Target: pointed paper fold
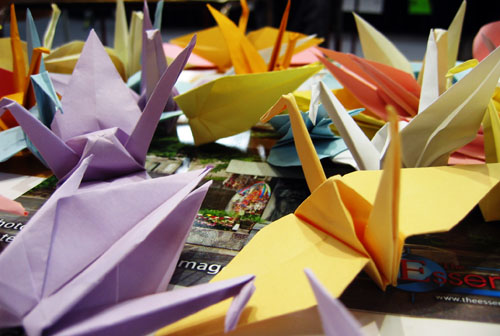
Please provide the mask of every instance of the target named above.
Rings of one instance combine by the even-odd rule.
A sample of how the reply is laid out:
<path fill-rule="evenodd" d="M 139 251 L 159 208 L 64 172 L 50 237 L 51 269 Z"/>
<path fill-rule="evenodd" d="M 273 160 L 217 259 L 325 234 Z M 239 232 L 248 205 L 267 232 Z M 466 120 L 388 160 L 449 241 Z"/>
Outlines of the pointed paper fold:
<path fill-rule="evenodd" d="M 354 55 L 346 54 L 326 49 L 320 49 L 326 56 L 339 63 L 341 67 L 336 66 L 324 58 L 318 57 L 322 62 L 339 81 L 348 90 L 365 106 L 369 109 L 369 113 L 373 114 L 380 119 L 387 120 L 385 106 L 389 104 L 393 105 L 402 117 L 410 117 L 417 114 L 420 92 L 420 87 L 412 75 L 397 69 L 376 62 L 365 60 Z"/>
<path fill-rule="evenodd" d="M 43 41 L 43 46 L 48 49 L 52 49 L 52 46 L 56 28 L 61 12 L 57 5 L 53 3 L 51 4 L 52 12 L 51 17 L 49 21 L 49 23 L 44 34 Z"/>
<path fill-rule="evenodd" d="M 92 31 L 64 94 L 59 111 L 55 114 L 51 125 L 52 131 L 31 115 L 28 111 L 11 101 L 5 100 L 0 103 L 3 110 L 9 108 L 14 113 L 16 118 L 45 161 L 59 179 L 65 179 L 83 158 L 93 154 L 95 158 L 86 173 L 85 180 L 101 180 L 134 173 L 143 173 L 146 153 L 154 131 L 167 102 L 168 96 L 186 61 L 195 42 L 194 39 L 161 77 L 142 113 L 130 91 L 123 82 L 108 57 L 96 35 Z M 57 97 L 51 95 L 49 100 L 57 103 Z M 57 109 L 57 104 L 50 103 L 48 108 Z"/>
<path fill-rule="evenodd" d="M 361 170 L 375 170 L 380 169 L 380 154 L 374 146 L 355 122 L 342 105 L 326 86 L 323 82 L 320 82 L 320 97 L 324 107 L 347 145 L 356 162 Z"/>
<path fill-rule="evenodd" d="M 355 20 L 362 49 L 365 58 L 369 60 L 374 61 L 388 65 L 413 75 L 413 73 L 411 65 L 404 55 L 382 34 L 366 21 L 357 14 L 353 13 Z"/>
<path fill-rule="evenodd" d="M 306 269 L 304 270 L 312 288 L 318 304 L 318 308 L 321 318 L 322 326 L 326 336 L 362 336 L 360 325 L 348 311 L 339 300 L 331 296 L 323 285 L 320 283 L 311 270 Z"/>
<path fill-rule="evenodd" d="M 320 70 L 321 66 L 306 66 L 300 68 L 257 74 L 228 76 L 217 79 L 176 97 L 175 100 L 188 118 L 194 138 L 195 144 L 200 145 L 247 130 L 257 122 L 264 111 L 283 93 L 295 90 L 299 85 L 316 72 Z"/>
<path fill-rule="evenodd" d="M 31 13 L 29 9 L 27 9 L 26 14 L 27 35 L 28 53 L 28 63 L 31 63 L 33 49 L 36 48 L 42 47 L 38 33 Z M 45 71 L 43 63 L 43 61 L 40 66 L 40 71 Z"/>
<path fill-rule="evenodd" d="M 120 59 L 125 66 L 126 70 L 127 70 L 128 54 L 128 45 L 129 39 L 128 28 L 125 10 L 124 4 L 124 0 L 117 0 L 116 3 L 115 17 L 114 36 L 114 49 L 116 54 Z M 127 78 L 131 75 L 127 72 Z"/>
<path fill-rule="evenodd" d="M 228 48 L 232 64 L 236 74 L 244 74 L 264 72 L 267 70 L 267 66 L 262 58 L 255 48 L 233 22 L 208 4 L 207 6 L 218 25 L 221 31 Z"/>
<path fill-rule="evenodd" d="M 394 121 L 391 126 L 392 141 L 386 156 L 383 171 L 360 171 L 339 177 L 332 177 L 313 189 L 317 178 L 315 171 L 304 171 L 313 193 L 299 207 L 294 214 L 286 216 L 262 229 L 213 280 L 219 280 L 239 275 L 249 271 L 256 275 L 256 291 L 240 321 L 239 326 L 279 317 L 308 308 L 316 304 L 313 294 L 299 289 L 308 282 L 299 268 L 307 264 L 333 296 L 338 296 L 362 267 L 366 264 L 365 270 L 383 290 L 388 284 L 396 284 L 399 262 L 405 238 L 411 235 L 449 230 L 463 218 L 500 180 L 500 164 L 410 169 L 400 169 L 397 126 Z M 175 334 L 181 335 L 214 333 L 222 328 L 223 305 L 219 304 L 160 331 L 159 335 Z M 300 135 L 294 132 L 296 143 L 305 141 Z M 313 159 L 310 153 L 299 153 L 301 158 Z M 469 190 L 466 195 L 460 190 Z"/>
<path fill-rule="evenodd" d="M 23 216 L 27 216 L 27 212 L 22 205 L 22 204 L 16 201 L 11 200 L 1 195 L 0 196 L 0 211 L 2 212 L 6 212 Z"/>
<path fill-rule="evenodd" d="M 227 322 L 229 328 L 237 322 L 240 313 L 252 292 L 251 276 L 188 289 L 178 292 L 154 294 L 163 291 L 170 280 L 195 216 L 208 189 L 209 183 L 193 191 L 208 171 L 196 171 L 150 180 L 128 183 L 99 184 L 82 188 L 80 184 L 93 157 L 87 157 L 69 178 L 56 191 L 30 221 L 27 229 L 22 231 L 0 256 L 0 264 L 6 272 L 0 280 L 0 301 L 4 310 L 22 324 L 29 335 L 57 335 L 61 334 L 84 335 L 116 335 L 133 329 L 139 334 L 150 332 L 167 322 L 172 322 L 228 297 L 237 296 Z M 0 326 L 4 326 L 7 321 L 0 319 Z"/>
<path fill-rule="evenodd" d="M 288 0 L 287 4 L 282 17 L 278 33 L 278 35 L 274 44 L 271 56 L 268 67 L 268 71 L 274 71 L 277 66 L 277 60 L 279 55 L 283 40 L 283 36 L 286 29 L 289 14 L 290 10 L 290 0 Z"/>

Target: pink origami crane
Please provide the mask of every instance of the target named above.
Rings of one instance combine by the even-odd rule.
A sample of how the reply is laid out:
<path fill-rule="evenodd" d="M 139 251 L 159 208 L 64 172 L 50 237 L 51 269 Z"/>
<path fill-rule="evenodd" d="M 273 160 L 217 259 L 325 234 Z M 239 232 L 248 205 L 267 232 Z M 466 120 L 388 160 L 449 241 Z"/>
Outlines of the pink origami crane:
<path fill-rule="evenodd" d="M 236 296 L 226 318 L 226 330 L 234 329 L 243 308 L 253 292 L 252 276 L 245 276 L 225 281 L 163 293 L 172 275 L 195 216 L 208 189 L 210 182 L 192 191 L 209 170 L 196 171 L 159 178 L 125 183 L 102 183 L 82 188 L 80 184 L 95 157 L 91 156 L 83 159 L 81 163 L 29 222 L 26 227 L 0 255 L 0 327 L 22 325 L 29 335 L 132 335 L 145 334 L 229 297 Z"/>
<path fill-rule="evenodd" d="M 84 181 L 113 179 L 120 176 L 131 175 L 140 179 L 147 178 L 144 165 L 147 150 L 170 93 L 194 46 L 196 38 L 194 37 L 189 45 L 172 63 L 157 82 L 142 112 L 132 94 L 120 77 L 95 33 L 91 31 L 61 102 L 62 110 L 55 113 L 50 129 L 45 126 L 20 105 L 9 99 L 0 100 L 0 114 L 8 108 L 42 156 L 49 167 L 60 181 L 64 181 L 81 162 L 85 158 L 93 154 L 94 158 L 85 173 Z"/>

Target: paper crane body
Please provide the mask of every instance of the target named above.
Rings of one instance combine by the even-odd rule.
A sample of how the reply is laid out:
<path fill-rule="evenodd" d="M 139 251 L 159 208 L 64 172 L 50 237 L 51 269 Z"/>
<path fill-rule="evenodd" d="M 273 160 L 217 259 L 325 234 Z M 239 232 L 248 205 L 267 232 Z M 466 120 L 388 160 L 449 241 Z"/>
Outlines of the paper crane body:
<path fill-rule="evenodd" d="M 333 296 L 339 296 L 360 270 L 364 268 L 382 290 L 389 284 L 396 284 L 400 258 L 405 238 L 411 235 L 448 230 L 456 224 L 500 181 L 500 164 L 478 166 L 400 169 L 399 152 L 399 143 L 396 123 L 391 123 L 392 142 L 386 156 L 383 171 L 359 171 L 341 177 L 337 176 L 326 179 L 303 124 L 292 95 L 285 95 L 263 118 L 263 122 L 286 108 L 290 114 L 295 140 L 311 194 L 298 208 L 295 213 L 284 217 L 262 229 L 228 265 L 213 279 L 217 280 L 234 277 L 249 271 L 256 275 L 256 291 L 243 314 L 239 325 L 243 326 L 269 319 L 266 323 L 275 323 L 288 314 L 302 311 L 316 304 L 314 296 L 301 290 L 308 282 L 301 269 L 310 267 Z M 209 334 L 222 328 L 221 318 L 226 305 L 222 303 L 159 331 L 159 335 L 176 334 Z M 469 190 L 466 196 L 461 190 Z"/>
<path fill-rule="evenodd" d="M 241 309 L 252 293 L 251 276 L 211 285 L 191 288 L 181 292 L 163 293 L 172 275 L 193 221 L 210 183 L 192 191 L 206 174 L 207 170 L 129 183 L 102 183 L 83 189 L 80 184 L 92 158 L 88 156 L 27 224 L 27 228 L 0 254 L 0 264 L 3 271 L 0 280 L 0 326 L 22 324 L 29 335 L 117 335 L 125 333 L 142 334 L 152 331 L 167 321 L 173 321 L 227 297 L 242 295 L 235 303 L 228 319 L 228 329 L 236 322 Z"/>
<path fill-rule="evenodd" d="M 142 113 L 130 92 L 119 76 L 94 32 L 91 32 L 68 87 L 61 101 L 62 109 L 55 114 L 50 130 L 42 124 L 27 111 L 13 101 L 7 100 L 0 101 L 0 108 L 10 110 L 30 139 L 37 148 L 48 165 L 59 179 L 64 180 L 83 159 L 92 153 L 95 157 L 85 175 L 85 180 L 102 180 L 134 173 L 145 174 L 144 165 L 146 153 L 159 119 L 176 79 L 182 70 L 194 44 L 195 40 L 186 48 L 163 74 L 146 105 Z"/>
<path fill-rule="evenodd" d="M 321 69 L 317 64 L 298 68 L 264 73 L 227 76 L 217 79 L 191 90 L 174 98 L 189 120 L 195 143 L 199 145 L 210 142 L 245 131 L 257 123 L 262 112 L 282 94 L 294 90 L 308 78 Z"/>

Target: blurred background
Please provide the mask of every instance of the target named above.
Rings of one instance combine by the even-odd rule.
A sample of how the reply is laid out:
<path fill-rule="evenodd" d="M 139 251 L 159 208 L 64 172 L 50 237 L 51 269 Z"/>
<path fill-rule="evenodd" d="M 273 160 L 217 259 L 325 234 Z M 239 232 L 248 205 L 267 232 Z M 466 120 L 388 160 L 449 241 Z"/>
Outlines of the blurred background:
<path fill-rule="evenodd" d="M 418 61 L 423 58 L 430 28 L 447 28 L 463 0 L 292 0 L 288 30 L 317 35 L 326 39 L 323 46 L 340 51 L 362 55 L 353 18 L 351 12 L 355 11 L 388 37 L 409 59 Z M 25 10 L 30 7 L 40 33 L 44 31 L 51 13 L 50 1 L 56 3 L 63 12 L 55 34 L 54 47 L 72 40 L 85 40 L 90 29 L 94 28 L 106 46 L 113 46 L 115 0 L 105 0 L 76 1 L 70 0 L 54 1 L 48 0 L 15 0 L 21 38 L 25 37 Z M 166 0 L 163 12 L 162 31 L 163 41 L 203 28 L 214 26 L 215 22 L 206 8 L 208 2 L 237 22 L 241 11 L 239 0 Z M 472 59 L 472 40 L 481 26 L 492 21 L 500 20 L 500 1 L 469 0 L 467 6 L 458 60 Z M 247 30 L 253 30 L 265 26 L 278 27 L 282 13 L 286 5 L 286 0 L 247 0 L 251 11 Z M 9 36 L 9 7 L 10 1 L 0 0 L 0 23 L 3 28 L 0 32 L 0 36 Z M 128 18 L 132 11 L 142 10 L 143 2 L 135 0 L 126 0 L 125 5 Z M 150 12 L 154 13 L 156 1 L 149 1 Z"/>

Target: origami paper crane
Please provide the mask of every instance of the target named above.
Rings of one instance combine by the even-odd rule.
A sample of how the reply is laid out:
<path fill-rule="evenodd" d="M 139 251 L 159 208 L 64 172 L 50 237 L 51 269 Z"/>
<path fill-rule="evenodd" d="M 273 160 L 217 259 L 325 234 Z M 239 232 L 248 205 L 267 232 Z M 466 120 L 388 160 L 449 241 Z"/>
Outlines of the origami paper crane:
<path fill-rule="evenodd" d="M 60 180 L 67 178 L 80 161 L 93 153 L 95 158 L 86 173 L 85 180 L 103 180 L 129 174 L 146 177 L 144 166 L 146 153 L 169 94 L 178 76 L 182 70 L 194 44 L 195 38 L 163 74 L 142 112 L 137 105 L 136 101 L 116 71 L 95 33 L 91 31 L 68 87 L 65 91 L 61 102 L 62 110 L 55 114 L 50 129 L 46 127 L 21 106 L 11 100 L 5 99 L 0 102 L 1 110 L 9 109 L 38 150 L 49 167 Z"/>
<path fill-rule="evenodd" d="M 11 53 L 6 57 L 11 63 L 11 71 L 7 69 L 0 69 L 1 82 L 0 87 L 0 97 L 12 99 L 25 106 L 27 109 L 36 109 L 35 102 L 36 90 L 30 82 L 30 77 L 39 72 L 39 70 L 44 71 L 44 64 L 41 54 L 49 51 L 41 47 L 40 40 L 34 24 L 33 19 L 29 10 L 27 10 L 27 29 L 28 51 L 27 56 L 23 47 L 23 43 L 20 39 L 15 12 L 14 5 L 11 5 L 11 35 L 8 49 Z M 5 161 L 30 145 L 23 132 L 9 110 L 0 117 L 0 162 Z M 26 64 L 30 64 L 28 72 L 26 69 Z M 36 116 L 37 112 L 34 110 L 32 111 Z"/>
<path fill-rule="evenodd" d="M 263 111 L 283 93 L 295 90 L 305 80 L 321 69 L 320 65 L 310 65 L 286 70 L 244 75 L 225 76 L 209 82 L 173 98 L 188 118 L 195 144 L 199 145 L 210 142 L 245 131 L 258 122 L 259 118 Z"/>
<path fill-rule="evenodd" d="M 245 37 L 246 25 L 249 13 L 246 0 L 239 1 L 243 9 L 238 26 L 210 6 L 208 8 L 217 22 L 218 26 L 196 32 L 199 41 L 192 52 L 215 64 L 220 71 L 225 71 L 234 66 L 236 74 L 260 72 L 266 71 L 269 67 L 265 63 L 270 62 L 273 49 L 277 50 L 275 56 L 278 63 L 283 64 L 287 49 L 291 50 L 289 58 L 293 55 L 321 43 L 322 39 L 307 36 L 303 34 L 285 31 L 287 14 L 286 9 L 283 17 L 281 30 L 276 28 L 266 27 L 249 33 Z M 194 34 L 188 34 L 171 40 L 172 43 L 184 48 Z M 272 48 L 278 44 L 286 48 Z M 263 59 L 259 52 L 266 55 Z"/>
<path fill-rule="evenodd" d="M 143 29 L 143 23 L 144 13 L 133 11 L 131 15 L 131 20 L 130 27 L 128 27 L 124 4 L 123 0 L 117 0 L 116 3 L 114 41 L 114 51 L 121 61 L 125 68 L 125 74 L 126 78 L 130 78 L 135 73 L 141 70 L 141 57 Z M 163 6 L 163 1 L 159 1 L 157 5 L 157 13 L 160 12 L 160 19 Z M 156 28 L 159 29 L 161 24 Z"/>
<path fill-rule="evenodd" d="M 16 201 L 11 200 L 1 195 L 0 196 L 0 212 L 6 212 L 23 216 L 25 216 L 28 214 L 27 212 L 22 205 L 22 204 Z"/>
<path fill-rule="evenodd" d="M 342 67 L 335 67 L 324 59 L 322 61 L 344 87 L 348 88 L 368 109 L 365 113 L 370 113 L 386 121 L 385 110 L 385 105 L 390 104 L 394 107 L 399 115 L 403 117 L 411 117 L 417 114 L 419 108 L 420 86 L 415 80 L 410 63 L 404 56 L 388 39 L 362 18 L 354 14 L 359 36 L 365 59 L 325 49 L 321 49 L 325 55 L 340 63 Z M 451 24 L 448 30 L 432 30 L 431 34 L 435 41 L 435 48 L 439 49 L 439 57 L 435 58 L 437 79 L 440 84 L 439 95 L 445 91 L 445 76 L 448 70 L 455 66 L 462 25 L 465 13 L 465 2 L 463 2 Z M 419 83 L 422 82 L 426 60 L 419 76 Z"/>
<path fill-rule="evenodd" d="M 334 135 L 330 129 L 331 121 L 328 117 L 327 113 L 323 106 L 319 106 L 319 111 L 315 119 L 315 125 L 310 119 L 306 113 L 300 113 L 303 119 L 310 136 L 312 140 L 317 154 L 320 159 L 329 157 L 333 157 L 346 150 L 347 148 L 342 138 Z M 300 166 L 301 164 L 294 144 L 292 131 L 289 116 L 285 114 L 274 117 L 269 122 L 282 137 L 276 143 L 271 149 L 267 159 L 270 164 L 277 166 Z M 349 112 L 355 114 L 362 111 L 359 109 Z"/>
<path fill-rule="evenodd" d="M 11 12 L 10 25 L 12 27 L 10 34 L 12 62 L 12 72 L 0 68 L 0 74 L 2 77 L 2 85 L 0 89 L 0 97 L 6 97 L 17 101 L 30 109 L 35 104 L 34 95 L 31 89 L 29 78 L 33 74 L 37 73 L 40 67 L 42 52 L 49 52 L 45 49 L 41 48 L 29 49 L 29 54 L 31 61 L 28 71 L 26 68 L 27 61 L 25 59 L 24 53 L 19 34 L 14 4 L 10 7 Z M 0 117 L 0 129 L 4 130 L 8 128 L 18 126 L 15 120 L 8 112 Z M 31 15 L 28 10 L 28 22 L 33 20 L 29 19 Z"/>
<path fill-rule="evenodd" d="M 405 85 L 403 81 L 391 80 L 397 78 L 397 71 L 392 68 L 393 76 L 388 72 L 389 68 L 379 64 L 379 70 L 377 75 L 376 63 L 365 61 L 359 58 L 329 51 L 323 51 L 338 62 L 343 64 L 343 68 L 337 67 L 324 59 L 322 60 L 343 85 L 356 95 L 358 99 L 372 111 L 377 111 L 379 118 L 385 118 L 382 109 L 387 103 L 395 107 L 402 120 L 409 122 L 411 117 L 419 121 L 401 134 L 411 133 L 414 137 L 416 132 L 410 131 L 415 127 L 424 128 L 436 134 L 428 134 L 436 139 L 441 138 L 440 145 L 449 140 L 446 148 L 436 144 L 444 157 L 434 162 L 430 161 L 425 163 L 420 162 L 415 158 L 410 160 L 408 156 L 419 155 L 426 145 L 413 143 L 411 150 L 403 146 L 404 156 L 404 164 L 408 167 L 444 164 L 448 163 L 447 158 L 451 155 L 446 151 L 453 151 L 450 163 L 484 162 L 483 141 L 483 134 L 480 128 L 481 120 L 495 86 L 498 75 L 495 71 L 496 61 L 492 60 L 488 66 L 481 67 L 484 78 L 480 75 L 468 77 L 456 88 L 448 88 L 451 83 L 447 83 L 444 75 L 440 76 L 441 68 L 447 71 L 446 60 L 446 52 L 438 52 L 441 48 L 435 38 L 435 32 L 431 31 L 427 50 L 422 79 L 422 91 L 418 100 L 403 89 Z M 456 123 L 446 126 L 449 121 L 443 119 L 445 115 L 453 116 L 455 121 L 462 120 L 460 126 Z M 427 112 L 425 117 L 419 115 L 427 109 L 435 110 L 439 104 L 439 113 L 434 114 Z M 455 101 L 468 102 L 467 108 L 455 105 Z M 475 90 L 476 81 L 481 81 L 480 90 Z M 467 129 L 467 136 L 462 137 L 462 129 Z M 447 138 L 444 134 L 452 134 L 455 139 Z M 410 82 L 416 83 L 408 74 Z M 421 124 L 421 120 L 425 120 L 425 127 Z M 420 139 L 429 139 L 420 135 Z M 421 150 L 415 150 L 417 145 Z M 440 128 L 444 131 L 437 133 Z M 417 112 L 419 116 L 413 117 Z M 469 114 L 469 110 L 475 111 Z M 454 71 L 453 67 L 449 72 Z M 442 117 L 437 116 L 442 113 Z"/>
<path fill-rule="evenodd" d="M 263 111 L 283 93 L 293 91 L 305 80 L 320 69 L 319 65 L 278 71 L 274 71 L 277 57 L 268 65 L 238 27 L 230 20 L 219 12 L 208 5 L 210 11 L 217 22 L 229 51 L 231 61 L 237 75 L 221 77 L 176 97 L 175 100 L 184 113 L 188 117 L 195 144 L 199 145 L 210 142 L 245 131 L 255 124 Z M 287 11 L 284 12 L 284 23 L 280 28 L 282 34 L 286 26 Z M 274 49 L 280 51 L 280 43 L 277 43 Z"/>
<path fill-rule="evenodd" d="M 135 11 L 131 13 L 131 21 L 129 29 L 127 29 L 127 22 L 123 0 L 116 0 L 116 6 L 115 17 L 114 48 L 104 47 L 123 80 L 126 80 L 141 69 L 141 57 L 143 26 L 143 13 Z M 71 74 L 81 54 L 84 45 L 84 41 L 71 41 L 53 50 L 45 59 L 47 70 L 52 73 L 67 74 Z M 155 18 L 155 27 L 161 27 L 161 15 L 163 7 L 163 0 L 157 3 Z"/>
<path fill-rule="evenodd" d="M 263 118 L 263 122 L 286 108 L 290 114 L 295 140 L 311 195 L 294 212 L 264 227 L 214 279 L 215 281 L 236 276 L 249 271 L 256 275 L 256 290 L 243 313 L 239 323 L 241 327 L 259 322 L 272 324 L 277 323 L 288 315 L 300 312 L 317 304 L 313 294 L 300 289 L 308 284 L 303 272 L 304 267 L 310 268 L 333 296 L 338 297 L 360 270 L 364 269 L 381 289 L 397 282 L 399 263 L 405 238 L 411 235 L 448 230 L 456 224 L 486 195 L 500 182 L 500 164 L 428 168 L 400 169 L 399 142 L 396 119 L 393 114 L 390 128 L 392 141 L 386 155 L 383 171 L 359 171 L 342 176 L 336 176 L 326 179 L 292 95 L 288 94 L 282 97 Z M 222 314 L 227 304 L 221 303 L 159 331 L 159 335 L 174 334 L 179 335 L 216 333 L 222 326 Z M 461 190 L 467 190 L 466 196 Z"/>
<path fill-rule="evenodd" d="M 145 334 L 166 323 L 174 321 L 221 300 L 234 296 L 234 304 L 228 315 L 227 328 L 231 329 L 237 321 L 239 313 L 253 291 L 252 275 L 214 284 L 204 285 L 173 292 L 163 292 L 170 280 L 195 216 L 208 189 L 210 182 L 192 191 L 209 170 L 199 171 L 130 183 L 103 183 L 83 188 L 79 186 L 94 157 L 86 157 L 74 172 L 55 192 L 29 222 L 26 227 L 0 255 L 0 264 L 3 270 L 0 280 L 0 326 L 23 325 L 28 335 L 102 335 Z"/>
<path fill-rule="evenodd" d="M 498 49 L 476 67 L 468 74 L 430 104 L 410 121 L 400 132 L 402 140 L 402 158 L 404 166 L 410 167 L 447 165 L 451 153 L 465 145 L 475 138 L 487 108 L 500 76 L 500 49 Z M 384 128 L 370 141 L 347 113 L 335 96 L 321 82 L 320 87 L 320 94 L 321 100 L 337 128 L 348 146 L 360 169 L 379 169 L 388 141 L 387 132 Z"/>

